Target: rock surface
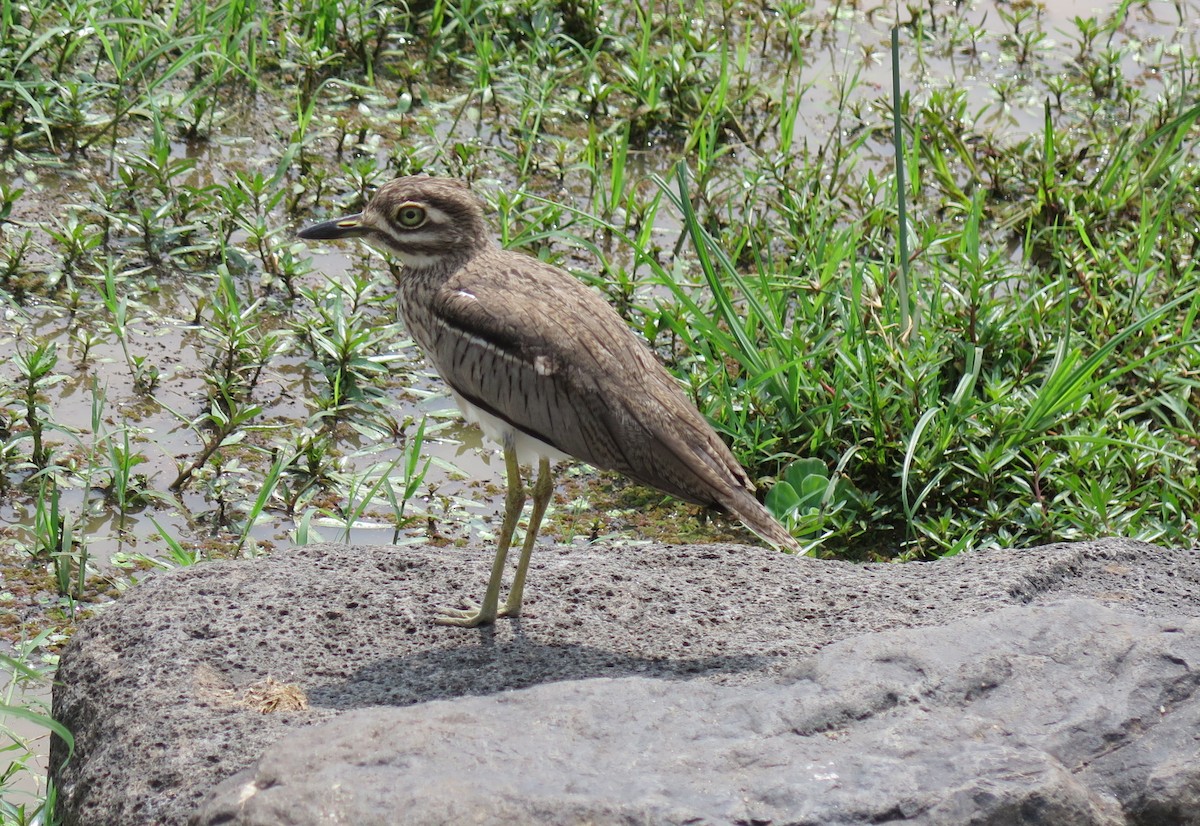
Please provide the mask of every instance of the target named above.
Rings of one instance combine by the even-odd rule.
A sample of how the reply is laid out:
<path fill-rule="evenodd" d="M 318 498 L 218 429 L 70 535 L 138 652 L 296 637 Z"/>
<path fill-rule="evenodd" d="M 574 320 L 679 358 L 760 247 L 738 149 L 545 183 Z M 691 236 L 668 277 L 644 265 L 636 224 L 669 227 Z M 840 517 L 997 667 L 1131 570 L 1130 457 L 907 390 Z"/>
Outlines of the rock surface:
<path fill-rule="evenodd" d="M 924 564 L 866 566 L 789 557 L 764 549 L 737 546 L 538 549 L 531 573 L 525 618 L 471 631 L 432 625 L 433 610 L 483 588 L 489 552 L 321 545 L 155 576 L 78 631 L 61 660 L 54 712 L 77 736 L 77 756 L 58 776 L 61 815 L 67 824 L 487 823 L 1136 824 L 1200 823 L 1200 554 L 1117 539 L 1016 551 L 989 552 Z M 309 707 L 263 713 L 249 708 L 246 691 L 268 678 L 303 690 Z"/>

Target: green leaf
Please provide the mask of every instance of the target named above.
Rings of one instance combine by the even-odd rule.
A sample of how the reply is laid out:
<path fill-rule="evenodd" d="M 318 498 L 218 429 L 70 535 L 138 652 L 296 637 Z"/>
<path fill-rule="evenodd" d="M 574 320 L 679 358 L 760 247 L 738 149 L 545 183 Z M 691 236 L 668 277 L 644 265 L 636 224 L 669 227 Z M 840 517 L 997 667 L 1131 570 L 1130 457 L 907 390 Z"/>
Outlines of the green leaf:
<path fill-rule="evenodd" d="M 812 476 L 820 477 L 827 481 L 829 477 L 828 469 L 822 460 L 814 458 L 802 458 L 790 463 L 784 474 L 785 480 L 798 490 L 803 487 L 805 479 Z"/>
<path fill-rule="evenodd" d="M 802 510 L 819 509 L 821 505 L 829 486 L 828 478 L 814 474 L 808 476 L 802 481 L 799 493 L 800 501 L 799 508 Z"/>
<path fill-rule="evenodd" d="M 766 508 L 778 519 L 782 519 L 795 510 L 799 506 L 800 498 L 791 484 L 787 482 L 778 482 L 767 492 L 764 502 Z"/>

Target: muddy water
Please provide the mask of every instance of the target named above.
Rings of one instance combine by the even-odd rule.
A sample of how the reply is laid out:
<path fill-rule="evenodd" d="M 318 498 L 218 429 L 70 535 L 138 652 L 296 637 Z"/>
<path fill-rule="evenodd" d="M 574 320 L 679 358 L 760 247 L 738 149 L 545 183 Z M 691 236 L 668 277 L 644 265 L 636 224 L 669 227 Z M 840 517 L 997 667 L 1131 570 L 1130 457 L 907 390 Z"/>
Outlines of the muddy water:
<path fill-rule="evenodd" d="M 1069 72 L 1078 49 L 1078 18 L 1106 22 L 1121 4 L 1079 0 L 1051 0 L 1035 3 L 948 3 L 900 4 L 900 22 L 912 24 L 911 10 L 919 10 L 922 27 L 960 27 L 961 42 L 950 51 L 938 52 L 936 31 L 924 48 L 915 41 L 911 24 L 901 36 L 901 87 L 918 105 L 934 90 L 952 85 L 966 93 L 969 113 L 985 111 L 979 125 L 997 128 L 1016 141 L 1043 129 L 1043 104 L 1048 94 L 1040 85 L 1015 82 Z M 837 87 L 849 76 L 858 71 L 862 82 L 846 102 L 868 102 L 879 95 L 890 97 L 892 78 L 890 60 L 890 29 L 896 18 L 896 4 L 817 3 L 810 13 L 835 15 L 837 36 L 820 42 L 809 58 L 825 96 L 802 114 L 806 128 L 799 140 L 820 139 L 836 113 L 820 104 L 838 99 Z M 1100 47 L 1136 44 L 1125 53 L 1119 67 L 1125 78 L 1153 86 L 1162 80 L 1150 65 L 1162 51 L 1175 49 L 1194 55 L 1200 46 L 1200 1 L 1186 0 L 1179 2 L 1154 1 L 1132 4 L 1114 39 L 1099 38 Z M 1021 35 L 1037 28 L 1046 34 L 1030 47 L 1028 62 L 1020 63 Z M 1040 8 L 1040 12 L 1016 26 L 1003 18 L 1028 8 Z M 1015 96 L 1002 102 L 998 93 L 1009 82 L 1018 86 Z M 920 47 L 925 68 L 920 70 L 916 50 Z M 972 36 L 961 36 L 962 31 L 974 29 Z"/>

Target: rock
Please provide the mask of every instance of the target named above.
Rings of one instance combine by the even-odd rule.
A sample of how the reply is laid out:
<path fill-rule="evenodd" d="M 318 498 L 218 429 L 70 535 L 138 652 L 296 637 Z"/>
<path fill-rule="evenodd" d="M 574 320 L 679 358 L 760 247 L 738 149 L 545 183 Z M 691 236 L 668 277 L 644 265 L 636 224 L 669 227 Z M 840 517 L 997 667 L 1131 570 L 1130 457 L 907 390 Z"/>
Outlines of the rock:
<path fill-rule="evenodd" d="M 1103 824 L 1200 823 L 1200 668 L 1200 555 L 1121 539 L 990 552 L 923 564 L 863 565 L 792 558 L 766 549 L 735 546 L 538 549 L 523 618 L 472 631 L 432 625 L 433 609 L 482 588 L 490 554 L 389 547 L 310 546 L 252 561 L 215 563 L 151 578 L 78 632 L 62 656 L 54 712 L 77 735 L 77 757 L 58 774 L 60 813 L 66 824 L 446 823 L 754 823 Z M 281 702 L 266 714 L 251 709 L 244 698 L 276 694 L 263 686 L 301 690 L 309 705 Z"/>
<path fill-rule="evenodd" d="M 736 686 L 631 678 L 561 682 L 503 695 L 434 702 L 417 707 L 357 710 L 322 726 L 302 730 L 273 745 L 252 769 L 221 785 L 197 818 L 201 824 L 318 824 L 380 822 L 381 812 L 403 811 L 405 824 L 484 823 L 879 823 L 902 819 L 934 823 L 1118 824 L 1126 822 L 1114 783 L 1142 786 L 1177 751 L 1148 743 L 1165 724 L 1170 697 L 1193 695 L 1200 672 L 1200 619 L 1179 626 L 1106 608 L 1093 601 L 1076 599 L 1038 607 L 1012 607 L 947 626 L 864 635 L 829 645 L 796 671 L 768 685 Z M 1137 759 L 1104 763 L 1105 756 L 1127 747 L 1142 752 Z"/>

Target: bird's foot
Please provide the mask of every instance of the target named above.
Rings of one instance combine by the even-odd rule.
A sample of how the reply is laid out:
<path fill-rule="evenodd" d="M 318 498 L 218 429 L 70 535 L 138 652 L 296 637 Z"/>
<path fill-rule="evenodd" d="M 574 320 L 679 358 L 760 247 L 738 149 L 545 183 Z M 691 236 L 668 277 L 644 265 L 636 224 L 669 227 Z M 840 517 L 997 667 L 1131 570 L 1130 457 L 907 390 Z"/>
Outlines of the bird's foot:
<path fill-rule="evenodd" d="M 481 606 L 472 600 L 463 600 L 465 608 L 453 608 L 445 607 L 437 609 L 439 615 L 435 621 L 438 624 L 462 627 L 475 627 L 491 623 L 497 618 L 518 618 L 521 614 L 521 604 L 511 605 L 507 602 L 499 608 L 493 617 L 486 617 Z"/>
<path fill-rule="evenodd" d="M 439 615 L 435 621 L 437 624 L 470 628 L 488 624 L 494 621 L 495 615 L 487 616 L 480 605 L 470 600 L 464 600 L 465 608 L 454 608 L 446 607 L 438 609 Z"/>

